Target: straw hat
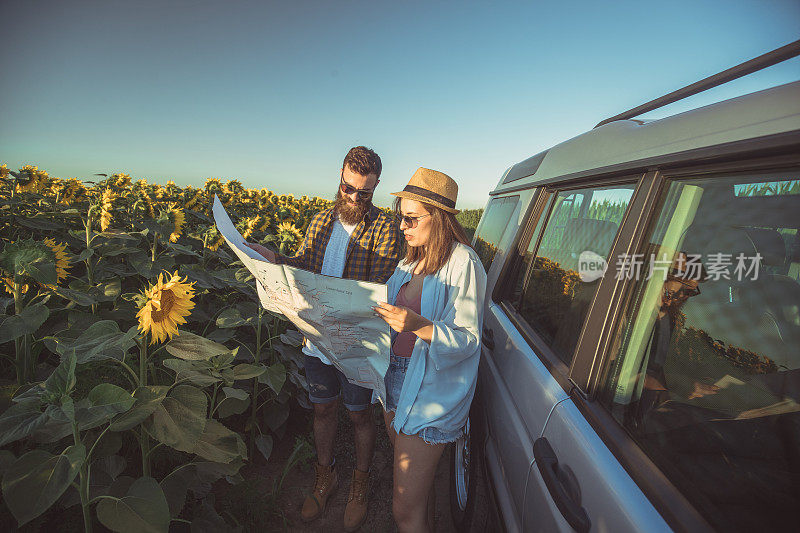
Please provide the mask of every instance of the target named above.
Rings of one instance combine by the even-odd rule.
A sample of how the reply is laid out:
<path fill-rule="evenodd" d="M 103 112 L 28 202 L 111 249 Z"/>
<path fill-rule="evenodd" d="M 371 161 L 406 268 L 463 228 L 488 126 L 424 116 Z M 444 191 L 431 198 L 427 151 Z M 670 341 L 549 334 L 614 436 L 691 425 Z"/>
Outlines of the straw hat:
<path fill-rule="evenodd" d="M 416 171 L 403 191 L 391 193 L 392 195 L 413 200 L 432 205 L 454 214 L 460 212 L 455 207 L 458 190 L 458 186 L 454 180 L 442 172 L 420 167 Z"/>

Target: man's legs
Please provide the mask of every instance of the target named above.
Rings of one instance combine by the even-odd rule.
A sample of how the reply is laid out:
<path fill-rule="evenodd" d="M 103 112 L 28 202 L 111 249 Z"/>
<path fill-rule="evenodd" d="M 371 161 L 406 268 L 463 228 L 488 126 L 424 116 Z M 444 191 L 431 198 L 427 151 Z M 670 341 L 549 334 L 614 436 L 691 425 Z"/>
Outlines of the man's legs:
<path fill-rule="evenodd" d="M 339 403 L 340 383 L 334 368 L 321 362 L 317 357 L 305 355 L 305 368 L 306 378 L 309 385 L 309 398 L 314 407 L 313 429 L 317 456 L 315 486 L 305 499 L 301 512 L 301 518 L 305 521 L 311 521 L 321 515 L 329 498 L 336 486 L 338 478 L 333 462 L 333 449 L 337 427 L 337 412 Z"/>
<path fill-rule="evenodd" d="M 377 431 L 373 417 L 373 411 L 371 402 L 372 390 L 350 384 L 340 372 L 342 400 L 346 407 L 353 425 L 356 462 L 351 483 L 350 491 L 344 517 L 344 527 L 346 531 L 356 531 L 366 519 L 369 474 Z"/>

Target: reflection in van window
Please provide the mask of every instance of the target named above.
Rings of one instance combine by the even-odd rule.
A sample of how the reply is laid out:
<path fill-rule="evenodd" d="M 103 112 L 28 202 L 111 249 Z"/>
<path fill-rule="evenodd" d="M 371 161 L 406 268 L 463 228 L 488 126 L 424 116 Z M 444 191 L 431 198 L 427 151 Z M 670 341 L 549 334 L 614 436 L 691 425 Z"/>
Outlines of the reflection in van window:
<path fill-rule="evenodd" d="M 608 255 L 634 189 L 634 184 L 620 186 L 563 191 L 556 195 L 541 238 L 541 242 L 535 254 L 536 238 L 532 240 L 518 274 L 521 278 L 510 285 L 521 288 L 521 294 L 512 296 L 519 313 L 565 364 L 569 365 L 590 304 L 596 292 L 603 262 Z M 581 261 L 591 271 L 581 279 Z"/>
<path fill-rule="evenodd" d="M 797 530 L 800 505 L 800 270 L 800 195 L 762 194 L 762 182 L 744 193 L 738 186 L 749 181 L 746 176 L 672 181 L 662 195 L 660 213 L 648 232 L 647 247 L 642 255 L 643 265 L 623 309 L 621 321 L 615 335 L 602 394 L 606 406 L 656 464 L 717 530 L 752 531 Z M 793 190 L 797 175 L 772 178 L 772 191 Z M 664 269 L 649 268 L 660 262 Z"/>
<path fill-rule="evenodd" d="M 512 196 L 492 199 L 487 206 L 477 229 L 474 241 L 474 248 L 483 263 L 484 269 L 488 271 L 496 253 L 498 245 L 519 201 L 519 196 Z"/>

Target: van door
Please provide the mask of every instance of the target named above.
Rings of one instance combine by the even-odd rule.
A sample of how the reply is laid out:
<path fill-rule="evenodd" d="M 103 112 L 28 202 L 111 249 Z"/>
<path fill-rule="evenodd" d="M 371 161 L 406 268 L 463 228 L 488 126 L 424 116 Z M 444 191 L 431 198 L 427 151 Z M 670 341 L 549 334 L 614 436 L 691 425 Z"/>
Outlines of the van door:
<path fill-rule="evenodd" d="M 490 437 L 487 446 L 487 462 L 492 461 L 492 453 L 499 467 L 488 470 L 495 475 L 494 483 L 508 489 L 507 501 L 498 493 L 498 504 L 506 520 L 525 530 L 531 529 L 526 521 L 533 504 L 543 498 L 544 493 L 529 484 L 529 471 L 535 460 L 535 442 L 541 437 L 554 406 L 567 400 L 572 385 L 569 379 L 569 370 L 588 311 L 598 286 L 599 275 L 595 271 L 582 279 L 579 271 L 580 263 L 588 257 L 601 262 L 607 258 L 635 187 L 632 181 L 550 192 L 534 227 L 520 244 L 518 256 L 498 283 L 494 296 L 496 303 L 491 306 L 484 319 L 487 329 L 483 334 L 493 342 L 491 354 L 484 357 L 485 365 L 481 372 L 483 391 L 480 399 L 487 410 Z M 544 529 L 556 524 L 554 515 L 536 515 L 535 527 Z"/>
<path fill-rule="evenodd" d="M 800 518 L 800 362 L 797 348 L 800 332 L 800 261 L 797 254 L 800 231 L 800 171 L 794 167 L 732 172 L 728 164 L 725 170 L 667 176 L 634 255 L 617 260 L 618 301 L 610 303 L 616 320 L 600 328 L 595 345 L 604 346 L 593 398 L 577 395 L 557 405 L 533 451 L 537 460 L 529 475 L 529 489 L 541 494 L 528 513 L 539 529 L 541 516 L 553 517 L 542 528 L 585 530 L 586 524 L 615 531 L 667 530 L 769 531 L 796 531 Z"/>

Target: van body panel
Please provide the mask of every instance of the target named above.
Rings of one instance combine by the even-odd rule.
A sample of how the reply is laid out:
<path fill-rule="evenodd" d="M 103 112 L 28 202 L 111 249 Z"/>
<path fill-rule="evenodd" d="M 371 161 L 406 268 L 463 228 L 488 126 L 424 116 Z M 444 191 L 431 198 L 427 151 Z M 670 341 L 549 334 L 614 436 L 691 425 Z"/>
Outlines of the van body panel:
<path fill-rule="evenodd" d="M 493 333 L 494 349 L 490 350 L 484 343 L 479 376 L 479 383 L 490 443 L 497 452 L 497 462 L 499 469 L 499 484 L 495 484 L 495 492 L 501 505 L 515 509 L 515 516 L 521 516 L 528 503 L 525 496 L 529 466 L 533 460 L 532 444 L 541 434 L 553 405 L 567 398 L 566 392 L 562 389 L 498 305 L 492 304 L 483 318 L 485 327 Z"/>
<path fill-rule="evenodd" d="M 579 486 L 579 501 L 591 523 L 591 531 L 628 532 L 668 532 L 672 530 L 608 449 L 571 399 L 558 403 L 549 419 L 543 433 L 557 456 L 559 468 L 570 471 Z M 534 461 L 530 466 L 528 486 L 528 505 L 524 511 L 523 526 L 524 531 L 559 531 L 568 532 L 573 530 L 557 507 L 550 492 L 546 486 L 538 465 Z"/>

